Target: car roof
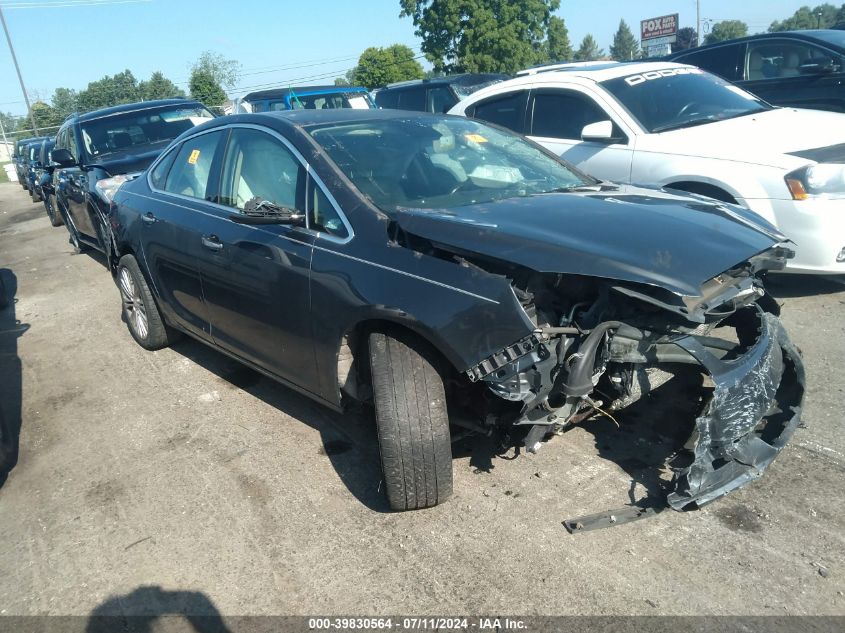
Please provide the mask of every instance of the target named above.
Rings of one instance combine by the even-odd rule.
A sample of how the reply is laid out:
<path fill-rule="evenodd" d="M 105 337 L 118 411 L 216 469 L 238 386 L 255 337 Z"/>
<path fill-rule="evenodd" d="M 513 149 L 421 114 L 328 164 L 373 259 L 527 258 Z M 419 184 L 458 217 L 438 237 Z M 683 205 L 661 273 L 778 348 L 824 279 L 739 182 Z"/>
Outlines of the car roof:
<path fill-rule="evenodd" d="M 522 71 L 515 78 L 484 89 L 475 94 L 489 94 L 493 91 L 498 92 L 509 86 L 533 85 L 539 81 L 548 82 L 570 80 L 574 78 L 594 82 L 602 82 L 608 80 L 652 71 L 687 67 L 690 65 L 666 61 L 648 61 L 644 62 L 614 62 L 558 64 L 533 68 Z"/>
<path fill-rule="evenodd" d="M 294 86 L 283 88 L 275 88 L 251 92 L 244 95 L 242 99 L 248 101 L 252 99 L 281 97 L 285 97 L 291 94 L 302 95 L 306 95 L 316 93 L 336 93 L 359 92 L 367 92 L 366 88 L 358 86 L 313 85 L 315 86 Z"/>
<path fill-rule="evenodd" d="M 147 110 L 174 105 L 195 106 L 203 106 L 200 102 L 191 99 L 179 98 L 147 101 L 124 104 L 96 110 L 76 115 L 70 115 L 81 122 L 122 113 Z"/>
<path fill-rule="evenodd" d="M 470 85 L 475 82 L 481 83 L 481 82 L 497 78 L 508 79 L 508 75 L 497 73 L 463 73 L 459 74 L 422 79 L 402 81 L 389 84 L 387 86 L 377 89 L 377 91 L 408 87 L 424 84 L 429 85 Z"/>
<path fill-rule="evenodd" d="M 781 31 L 751 35 L 739 38 L 704 45 L 689 49 L 685 49 L 665 56 L 663 59 L 669 60 L 695 52 L 717 48 L 727 45 L 762 40 L 783 38 L 784 36 L 822 44 L 829 47 L 831 46 L 845 50 L 845 46 L 838 44 L 830 38 L 831 32 L 839 34 L 839 31 L 832 29 L 814 29 L 810 30 L 803 30 Z"/>

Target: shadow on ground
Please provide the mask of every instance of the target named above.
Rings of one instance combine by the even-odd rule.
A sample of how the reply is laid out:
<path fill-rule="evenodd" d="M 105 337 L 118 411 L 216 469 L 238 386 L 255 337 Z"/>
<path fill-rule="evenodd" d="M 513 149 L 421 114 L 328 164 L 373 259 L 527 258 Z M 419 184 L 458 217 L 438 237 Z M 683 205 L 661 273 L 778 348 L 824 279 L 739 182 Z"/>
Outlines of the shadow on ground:
<path fill-rule="evenodd" d="M 117 632 L 138 633 L 151 633 L 155 631 L 192 631 L 198 633 L 226 633 L 230 631 L 213 602 L 204 593 L 188 591 L 167 591 L 158 586 L 141 586 L 128 594 L 111 597 L 92 611 L 84 633 L 113 633 Z"/>
<path fill-rule="evenodd" d="M 835 276 L 797 275 L 780 274 L 782 275 L 769 275 L 766 280 L 766 289 L 777 299 L 783 299 L 817 295 L 833 294 L 845 292 L 845 275 Z"/>
<path fill-rule="evenodd" d="M 2 379 L 0 383 L 0 488 L 4 484 L 10 472 L 15 466 L 18 460 L 21 427 L 22 379 L 22 367 L 17 348 L 17 339 L 28 330 L 29 326 L 21 323 L 16 318 L 15 308 L 17 289 L 17 278 L 10 269 L 0 269 L 0 375 Z"/>
<path fill-rule="evenodd" d="M 321 405 L 273 380 L 264 376 L 202 343 L 186 337 L 172 346 L 173 350 L 216 375 L 234 387 L 242 389 L 285 414 L 310 426 L 320 433 L 323 444 L 315 458 L 328 458 L 343 482 L 354 496 L 369 509 L 378 512 L 390 512 L 389 506 L 382 489 L 382 477 L 375 424 L 372 413 L 365 410 L 341 414 Z"/>

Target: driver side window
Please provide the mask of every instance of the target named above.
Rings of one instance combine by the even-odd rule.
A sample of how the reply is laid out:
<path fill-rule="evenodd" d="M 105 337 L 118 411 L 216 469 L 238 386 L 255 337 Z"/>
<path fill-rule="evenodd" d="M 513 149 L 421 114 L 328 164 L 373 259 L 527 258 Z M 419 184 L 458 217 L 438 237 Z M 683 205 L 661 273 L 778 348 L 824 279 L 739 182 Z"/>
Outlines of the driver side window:
<path fill-rule="evenodd" d="M 247 203 L 255 197 L 285 208 L 304 211 L 306 173 L 304 167 L 288 148 L 275 137 L 254 129 L 234 128 L 230 136 L 224 162 L 221 203 L 242 211 Z"/>
<path fill-rule="evenodd" d="M 586 125 L 611 119 L 607 113 L 598 106 L 592 99 L 578 92 L 570 90 L 548 90 L 538 92 L 534 95 L 531 120 L 530 135 L 532 136 L 580 141 L 582 136 L 582 130 Z M 621 132 L 614 123 L 614 136 L 621 136 Z"/>

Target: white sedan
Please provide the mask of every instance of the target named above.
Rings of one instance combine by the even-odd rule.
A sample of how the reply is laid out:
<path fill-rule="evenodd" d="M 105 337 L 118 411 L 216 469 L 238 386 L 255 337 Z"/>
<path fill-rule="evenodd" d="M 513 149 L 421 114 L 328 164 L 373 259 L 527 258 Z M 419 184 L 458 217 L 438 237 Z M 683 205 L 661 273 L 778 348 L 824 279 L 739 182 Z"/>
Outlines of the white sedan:
<path fill-rule="evenodd" d="M 482 89 L 456 105 L 449 113 L 484 119 L 523 133 L 589 174 L 610 181 L 679 189 L 744 206 L 771 222 L 796 243 L 796 256 L 789 264 L 787 272 L 818 273 L 845 273 L 845 114 L 789 108 L 775 108 L 743 90 L 697 68 L 670 62 L 566 64 L 528 70 L 511 80 Z"/>

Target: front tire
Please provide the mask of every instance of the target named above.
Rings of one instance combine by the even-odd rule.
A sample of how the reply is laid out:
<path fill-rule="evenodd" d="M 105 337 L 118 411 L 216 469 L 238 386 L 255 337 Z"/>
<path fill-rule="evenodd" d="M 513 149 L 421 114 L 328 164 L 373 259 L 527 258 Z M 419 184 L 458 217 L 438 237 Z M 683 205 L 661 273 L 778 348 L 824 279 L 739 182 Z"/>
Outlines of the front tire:
<path fill-rule="evenodd" d="M 44 198 L 43 203 L 49 220 L 52 226 L 57 227 L 64 224 L 63 218 L 56 208 L 51 195 L 47 194 Z"/>
<path fill-rule="evenodd" d="M 157 350 L 167 346 L 176 339 L 175 334 L 165 323 L 158 309 L 148 285 L 134 256 L 125 254 L 119 261 L 116 273 L 116 281 L 122 298 L 122 315 L 132 336 L 139 345 L 148 350 Z"/>
<path fill-rule="evenodd" d="M 370 364 L 382 467 L 387 497 L 391 508 L 395 510 L 419 509 L 434 506 L 446 500 L 452 493 L 452 459 L 448 415 L 443 381 L 434 364 L 432 354 L 404 337 L 397 338 L 383 333 L 372 333 L 369 338 Z"/>

